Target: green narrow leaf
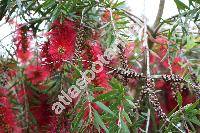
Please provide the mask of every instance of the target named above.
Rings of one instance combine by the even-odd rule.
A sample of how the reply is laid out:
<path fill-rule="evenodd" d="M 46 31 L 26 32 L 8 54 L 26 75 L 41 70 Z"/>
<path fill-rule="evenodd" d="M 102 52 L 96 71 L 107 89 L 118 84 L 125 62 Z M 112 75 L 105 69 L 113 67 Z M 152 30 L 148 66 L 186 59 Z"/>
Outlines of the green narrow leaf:
<path fill-rule="evenodd" d="M 112 111 L 106 106 L 102 103 L 98 101 L 96 102 L 95 102 L 101 109 L 110 114 L 114 116 L 115 116 L 115 113 Z"/>
<path fill-rule="evenodd" d="M 187 44 L 185 46 L 186 50 L 189 51 L 191 50 L 189 49 L 191 49 L 197 45 L 199 44 L 195 43 L 193 38 L 189 37 L 187 37 Z"/>
<path fill-rule="evenodd" d="M 125 5 L 125 1 L 118 2 L 118 1 L 112 6 L 113 10 L 115 8 L 119 8 L 121 6 Z"/>
<path fill-rule="evenodd" d="M 193 123 L 199 126 L 200 126 L 200 120 L 195 116 L 194 116 L 190 118 L 187 118 Z"/>
<path fill-rule="evenodd" d="M 47 8 L 53 5 L 55 2 L 54 0 L 47 0 L 42 4 L 42 8 L 46 9 Z"/>
<path fill-rule="evenodd" d="M 123 109 L 122 114 L 131 125 L 132 123 L 131 119 L 130 119 L 128 114 L 127 114 Z"/>
<path fill-rule="evenodd" d="M 22 4 L 21 0 L 16 0 L 16 3 L 20 10 L 22 11 Z"/>
<path fill-rule="evenodd" d="M 186 107 L 186 112 L 189 112 L 197 107 L 200 103 L 200 101 L 198 99 L 197 101 L 187 108 Z"/>
<path fill-rule="evenodd" d="M 124 89 L 122 85 L 117 79 L 113 78 L 112 79 L 110 83 L 113 89 L 118 90 L 121 92 L 124 92 Z"/>
<path fill-rule="evenodd" d="M 102 87 L 94 87 L 93 90 L 96 91 L 104 91 L 106 89 Z"/>
<path fill-rule="evenodd" d="M 127 99 L 126 100 L 129 104 L 135 108 L 137 107 L 135 105 L 131 100 Z"/>
<path fill-rule="evenodd" d="M 60 6 L 58 6 L 58 8 L 57 6 L 53 12 L 51 19 L 51 23 L 52 22 L 57 19 L 60 14 Z"/>
<path fill-rule="evenodd" d="M 102 94 L 97 97 L 93 100 L 93 102 L 100 101 L 109 101 L 115 98 L 116 96 L 116 91 L 112 90 L 114 91 L 107 92 L 109 93 Z"/>
<path fill-rule="evenodd" d="M 180 109 L 182 106 L 182 96 L 179 91 L 177 94 L 177 101 Z"/>
<path fill-rule="evenodd" d="M 197 21 L 199 18 L 199 13 L 197 13 L 195 17 L 194 22 L 198 22 Z"/>
<path fill-rule="evenodd" d="M 174 0 L 177 6 L 177 8 L 182 10 L 189 9 L 189 7 L 179 0 Z"/>
<path fill-rule="evenodd" d="M 94 121 L 94 124 L 99 133 L 100 133 L 100 127 L 97 122 L 98 121 Z"/>
<path fill-rule="evenodd" d="M 8 2 L 8 0 L 3 0 L 1 1 L 0 2 L 0 20 L 3 18 L 7 11 L 6 6 L 7 8 Z"/>
<path fill-rule="evenodd" d="M 130 133 L 130 132 L 127 126 L 121 118 L 120 117 L 121 121 L 122 133 Z"/>
<path fill-rule="evenodd" d="M 107 128 L 102 120 L 100 116 L 96 110 L 94 110 L 94 121 L 106 131 L 106 133 L 110 133 L 109 132 Z"/>
<path fill-rule="evenodd" d="M 84 108 L 83 106 L 78 114 L 77 114 L 72 123 L 73 127 L 73 130 L 76 130 L 84 114 Z"/>

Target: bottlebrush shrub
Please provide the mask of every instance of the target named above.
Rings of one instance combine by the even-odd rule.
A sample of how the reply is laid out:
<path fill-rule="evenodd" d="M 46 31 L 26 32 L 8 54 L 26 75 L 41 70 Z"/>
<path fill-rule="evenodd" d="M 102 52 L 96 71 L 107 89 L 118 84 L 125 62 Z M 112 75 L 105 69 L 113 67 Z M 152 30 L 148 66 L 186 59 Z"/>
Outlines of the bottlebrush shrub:
<path fill-rule="evenodd" d="M 24 24 L 18 24 L 17 29 L 13 40 L 15 47 L 15 54 L 13 58 L 3 62 L 0 67 L 1 76 L 0 101 L 0 132 L 16 133 L 27 132 L 53 132 L 68 132 L 120 132 L 124 133 L 133 132 L 144 132 L 144 130 L 151 132 L 178 132 L 191 132 L 196 130 L 200 124 L 199 117 L 199 79 L 195 72 L 189 59 L 177 48 L 180 44 L 163 36 L 158 36 L 153 39 L 149 39 L 147 43 L 152 44 L 150 51 L 150 57 L 146 56 L 146 48 L 142 47 L 143 40 L 118 41 L 124 31 L 120 32 L 119 38 L 114 38 L 114 34 L 118 34 L 118 30 L 123 29 L 122 24 L 126 26 L 127 21 L 120 22 L 126 17 L 117 16 L 124 14 L 115 10 L 113 18 L 111 12 L 114 8 L 106 10 L 101 17 L 100 21 L 107 25 L 102 26 L 100 30 L 93 29 L 84 23 L 85 17 L 89 14 L 82 16 L 82 21 L 76 21 L 76 19 L 66 18 L 62 15 L 52 20 L 49 31 L 44 34 L 46 41 L 37 45 L 33 43 L 34 38 L 31 33 L 32 29 L 28 26 Z M 77 80 L 82 77 L 81 73 L 91 68 L 93 63 L 103 56 L 107 48 L 112 47 L 104 44 L 105 42 L 109 44 L 114 44 L 118 46 L 112 50 L 117 55 L 110 62 L 104 65 L 102 71 L 95 74 L 95 78 L 86 85 L 86 89 L 82 90 L 78 96 L 72 99 L 69 105 L 65 106 L 63 102 L 59 102 L 65 109 L 58 116 L 52 109 L 52 105 L 58 100 L 58 96 L 62 90 L 67 93 L 69 87 L 76 84 Z M 146 74 L 147 69 L 146 58 L 150 58 L 150 76 Z M 116 29 L 110 32 L 114 25 L 112 23 L 117 20 Z M 35 51 L 33 46 L 41 48 Z M 109 61 L 105 56 L 104 60 Z M 63 95 L 63 99 L 68 100 Z M 72 8 L 65 8 L 70 10 Z"/>

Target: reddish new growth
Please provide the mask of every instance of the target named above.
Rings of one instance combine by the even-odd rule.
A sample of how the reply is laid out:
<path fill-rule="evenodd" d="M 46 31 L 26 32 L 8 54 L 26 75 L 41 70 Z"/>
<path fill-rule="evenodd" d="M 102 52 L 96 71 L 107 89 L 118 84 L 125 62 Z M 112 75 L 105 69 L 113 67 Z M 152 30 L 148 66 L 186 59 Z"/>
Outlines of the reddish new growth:
<path fill-rule="evenodd" d="M 135 47 L 135 43 L 131 42 L 129 43 L 128 43 L 125 49 L 125 55 L 127 59 L 132 57 L 134 52 Z"/>
<path fill-rule="evenodd" d="M 103 22 L 109 22 L 111 17 L 111 12 L 109 10 L 105 10 L 101 18 Z M 112 15 L 113 19 L 118 20 L 120 19 L 120 16 L 117 14 L 113 12 L 112 14 L 113 16 Z"/>
<path fill-rule="evenodd" d="M 25 73 L 28 79 L 32 84 L 36 84 L 46 80 L 49 75 L 49 72 L 45 70 L 45 69 L 40 66 L 35 66 L 31 65 L 29 66 L 25 69 Z"/>
<path fill-rule="evenodd" d="M 165 38 L 162 36 L 157 36 L 155 40 L 154 41 L 159 44 L 162 44 L 163 45 L 168 43 L 169 41 Z"/>
<path fill-rule="evenodd" d="M 43 47 L 42 54 L 45 59 L 46 62 L 44 63 L 55 63 L 59 66 L 61 65 L 63 60 L 66 60 L 71 59 L 74 53 L 75 46 L 76 32 L 74 29 L 74 23 L 68 20 L 66 20 L 63 22 L 62 23 L 58 20 L 57 20 L 53 22 L 52 26 L 52 30 L 47 34 L 49 37 L 49 44 L 46 43 Z M 44 53 L 45 52 L 47 53 Z"/>
<path fill-rule="evenodd" d="M 30 52 L 31 38 L 31 34 L 30 30 L 28 33 L 27 31 L 27 27 L 26 27 L 21 24 L 19 25 L 17 25 L 18 30 L 17 30 L 15 38 L 14 36 L 14 41 L 17 48 L 16 51 L 16 55 L 20 60 L 22 63 L 26 63 L 30 58 L 31 60 L 32 54 L 31 50 Z"/>

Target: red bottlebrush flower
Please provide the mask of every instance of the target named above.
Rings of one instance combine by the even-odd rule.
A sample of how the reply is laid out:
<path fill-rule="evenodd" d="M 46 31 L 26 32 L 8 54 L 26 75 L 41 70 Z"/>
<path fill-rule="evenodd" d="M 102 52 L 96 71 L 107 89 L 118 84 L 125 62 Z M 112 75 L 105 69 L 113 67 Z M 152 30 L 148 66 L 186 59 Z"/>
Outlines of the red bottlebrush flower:
<path fill-rule="evenodd" d="M 161 62 L 163 67 L 168 68 L 169 66 L 168 58 L 165 57 L 167 52 L 167 47 L 162 45 L 161 47 L 160 45 L 159 52 L 158 53 L 160 57 L 159 61 Z M 164 58 L 165 58 L 162 62 L 160 61 Z"/>
<path fill-rule="evenodd" d="M 74 23 L 68 20 L 66 20 L 62 23 L 59 22 L 59 20 L 57 20 L 53 23 L 51 32 L 48 33 L 49 37 L 50 35 L 49 44 L 50 42 L 49 49 L 49 55 L 50 55 L 53 62 L 62 62 L 62 60 L 71 59 L 74 53 L 75 45 L 76 36 L 76 32 L 74 29 L 75 26 Z"/>
<path fill-rule="evenodd" d="M 28 93 L 24 90 L 26 89 L 20 89 L 17 94 L 18 98 L 17 96 L 19 103 L 23 104 L 24 100 L 24 98 L 27 94 Z"/>
<path fill-rule="evenodd" d="M 174 58 L 173 62 L 171 66 L 172 66 L 172 72 L 174 73 L 179 72 L 183 70 L 180 63 L 184 61 L 179 57 L 175 57 L 177 58 Z"/>
<path fill-rule="evenodd" d="M 30 108 L 30 110 L 33 114 L 38 124 L 38 129 L 41 133 L 42 129 L 43 131 L 46 130 L 47 130 L 48 123 L 49 125 L 50 123 L 52 114 L 53 116 L 54 114 L 52 113 L 51 106 L 52 105 L 48 105 L 47 102 L 43 101 L 41 101 L 41 103 L 39 105 L 33 106 Z M 41 97 L 48 97 L 46 96 L 42 96 L 41 94 Z"/>
<path fill-rule="evenodd" d="M 44 68 L 50 71 L 52 71 L 60 66 L 60 64 L 54 62 L 50 54 L 49 53 L 49 49 L 50 43 L 48 42 L 44 42 L 46 43 L 42 44 L 42 47 L 40 55 L 42 60 L 41 61 L 42 65 L 43 63 Z"/>
<path fill-rule="evenodd" d="M 158 80 L 155 85 L 156 88 L 161 89 L 162 89 L 162 88 L 165 84 L 166 83 L 162 80 Z"/>
<path fill-rule="evenodd" d="M 125 49 L 125 54 L 126 58 L 129 58 L 133 55 L 134 51 L 133 53 L 135 46 L 135 45 L 132 41 L 130 44 L 129 42 Z"/>
<path fill-rule="evenodd" d="M 107 74 L 106 75 L 106 70 L 104 67 L 103 70 L 101 72 L 97 73 L 95 73 L 95 78 L 92 82 L 94 85 L 102 87 L 106 89 L 102 92 L 94 92 L 94 97 L 98 96 L 99 94 L 103 94 L 111 90 L 111 88 L 108 82 L 109 80 L 109 78 Z M 87 56 L 84 53 L 83 55 L 84 59 L 88 59 L 88 57 L 92 60 L 94 62 L 98 60 L 98 54 L 99 56 L 103 55 L 103 53 L 99 43 L 98 42 L 89 40 L 86 44 L 90 45 L 89 46 L 89 50 L 86 52 L 89 53 L 87 58 Z M 85 122 L 88 118 L 90 110 L 89 106 L 91 106 L 100 113 L 102 113 L 102 111 L 99 106 L 94 103 L 87 102 L 85 105 L 85 107 L 87 107 L 84 113 L 83 119 Z M 88 68 L 88 66 L 87 62 L 84 67 Z M 105 104 L 107 104 L 106 102 Z"/>
<path fill-rule="evenodd" d="M 169 61 L 167 59 L 163 61 L 162 64 L 165 68 L 168 68 L 169 66 Z"/>
<path fill-rule="evenodd" d="M 21 24 L 19 25 L 17 25 L 18 30 L 17 30 L 15 38 L 14 36 L 14 41 L 17 48 L 16 52 L 16 56 L 19 58 L 22 63 L 26 63 L 30 58 L 31 60 L 32 54 L 31 50 L 30 52 L 31 39 L 32 33 L 29 31 L 27 31 L 26 27 Z"/>
<path fill-rule="evenodd" d="M 18 51 L 17 49 L 17 56 L 23 64 L 24 63 L 25 63 L 32 58 L 32 54 L 33 56 L 32 52 L 27 50 L 28 51 L 24 51 L 19 49 Z"/>
<path fill-rule="evenodd" d="M 69 59 L 70 58 L 72 54 L 68 53 L 68 46 L 64 44 L 60 43 L 61 44 L 53 45 L 51 46 L 49 52 L 50 53 L 53 60 L 54 61 L 61 61 L 67 59 Z"/>
<path fill-rule="evenodd" d="M 161 97 L 165 97 L 165 99 L 161 98 L 165 101 L 161 101 L 162 109 L 164 109 L 165 112 L 168 113 L 172 111 L 178 104 L 174 97 L 173 96 L 172 90 L 171 89 L 171 85 L 168 83 L 166 83 L 162 81 L 157 81 L 156 84 L 156 88 L 161 89 L 164 91 L 164 95 Z M 191 97 L 189 93 L 189 90 L 183 90 L 183 92 L 181 94 L 183 98 L 183 106 L 185 106 L 185 105 L 193 102 L 194 101 L 194 97 Z"/>
<path fill-rule="evenodd" d="M 46 80 L 49 75 L 49 72 L 43 69 L 43 67 L 39 66 L 35 66 L 31 65 L 29 66 L 25 69 L 25 73 L 29 81 L 33 83 L 34 84 L 40 83 L 41 82 L 45 80 Z"/>
<path fill-rule="evenodd" d="M 112 90 L 111 89 L 111 88 L 108 82 L 109 80 L 109 78 L 107 74 L 106 75 L 106 71 L 105 66 L 102 71 L 100 73 L 96 73 L 96 78 L 94 80 L 95 85 L 106 88 L 107 89 L 106 91 Z M 92 61 L 94 62 L 98 60 L 98 56 L 96 55 L 103 55 L 100 45 L 98 42 L 89 42 L 89 44 L 91 48 L 91 53 L 93 57 L 92 56 Z"/>
<path fill-rule="evenodd" d="M 150 64 L 154 64 L 156 59 L 156 57 L 152 54 L 150 54 Z"/>
<path fill-rule="evenodd" d="M 22 132 L 20 130 L 20 128 L 18 128 L 17 123 L 15 118 L 15 114 L 13 110 L 12 111 L 12 107 L 7 97 L 0 97 L 0 105 L 1 103 L 0 108 L 0 129 L 1 129 L 5 132 L 20 132 L 18 133 Z"/>
<path fill-rule="evenodd" d="M 168 42 L 169 41 L 165 38 L 161 36 L 157 36 L 155 40 L 156 43 L 161 44 L 167 44 Z"/>
<path fill-rule="evenodd" d="M 8 75 L 11 79 L 16 76 L 17 72 L 16 70 L 9 70 L 8 73 Z"/>
<path fill-rule="evenodd" d="M 8 91 L 6 89 L 2 88 L 0 88 L 0 97 L 6 96 L 8 93 Z"/>
<path fill-rule="evenodd" d="M 34 94 L 30 96 L 32 97 L 31 98 L 37 98 L 38 102 L 36 103 L 32 103 L 30 107 L 30 110 L 34 117 L 37 122 L 37 125 L 35 125 L 31 128 L 33 129 L 37 129 L 39 133 L 40 131 L 41 133 L 45 132 L 51 132 L 51 133 L 59 131 L 59 132 L 63 132 L 70 129 L 69 124 L 70 120 L 65 117 L 63 118 L 61 118 L 54 113 L 51 108 L 52 105 L 48 103 L 49 96 L 45 94 L 40 94 L 39 96 Z M 30 98 L 30 103 L 32 101 Z"/>

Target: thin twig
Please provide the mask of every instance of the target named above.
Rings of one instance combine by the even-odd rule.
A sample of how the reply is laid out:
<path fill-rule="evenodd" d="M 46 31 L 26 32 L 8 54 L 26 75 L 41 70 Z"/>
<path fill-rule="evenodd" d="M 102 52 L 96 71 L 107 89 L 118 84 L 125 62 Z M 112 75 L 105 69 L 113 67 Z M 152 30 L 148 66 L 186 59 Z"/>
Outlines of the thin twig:
<path fill-rule="evenodd" d="M 135 23 L 136 23 L 140 26 L 142 27 L 142 25 L 144 22 L 144 21 L 135 15 L 123 9 L 122 10 L 129 18 L 130 19 Z M 150 26 L 147 25 L 148 32 L 149 31 L 152 35 L 153 31 L 150 27 Z M 140 23 L 137 21 L 138 20 L 140 21 Z M 133 19 L 136 18 L 137 20 Z M 133 16 L 134 18 L 132 18 Z M 131 16 L 132 16 L 132 17 L 131 18 Z"/>
<path fill-rule="evenodd" d="M 150 109 L 148 107 L 147 117 L 146 130 L 145 132 L 148 133 L 149 126 L 150 122 Z"/>
<path fill-rule="evenodd" d="M 152 29 L 154 29 L 159 25 L 161 18 L 163 14 L 164 6 L 165 4 L 165 0 L 160 0 L 159 8 L 157 14 L 155 21 L 153 25 Z"/>
<path fill-rule="evenodd" d="M 15 30 L 10 33 L 2 38 L 1 40 L 0 38 L 0 42 L 2 42 L 2 40 L 3 40 L 9 36 L 16 32 L 21 28 L 29 24 L 31 24 L 38 21 L 39 20 L 44 20 L 50 18 L 48 17 L 44 17 L 40 18 L 32 20 L 29 22 L 23 24 Z"/>
<path fill-rule="evenodd" d="M 164 23 L 165 25 L 165 22 L 167 22 L 178 17 L 179 17 L 180 14 L 176 14 L 178 15 L 175 15 L 167 19 L 163 20 L 163 22 L 162 22 L 157 26 L 153 32 L 153 34 L 157 33 L 160 28 Z M 181 14 L 182 17 L 183 15 L 183 17 L 192 12 L 200 10 L 200 7 L 199 7 L 197 8 L 196 8 L 192 10 L 187 11 Z"/>

